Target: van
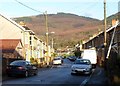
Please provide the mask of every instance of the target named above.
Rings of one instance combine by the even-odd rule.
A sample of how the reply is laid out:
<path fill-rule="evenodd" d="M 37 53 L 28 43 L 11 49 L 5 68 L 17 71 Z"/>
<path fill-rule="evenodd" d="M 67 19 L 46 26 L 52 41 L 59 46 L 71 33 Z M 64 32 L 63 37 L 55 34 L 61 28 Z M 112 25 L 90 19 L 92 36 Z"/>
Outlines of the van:
<path fill-rule="evenodd" d="M 91 62 L 93 68 L 95 68 L 97 63 L 97 54 L 96 49 L 84 49 L 81 54 L 81 58 L 84 59 L 89 59 Z"/>

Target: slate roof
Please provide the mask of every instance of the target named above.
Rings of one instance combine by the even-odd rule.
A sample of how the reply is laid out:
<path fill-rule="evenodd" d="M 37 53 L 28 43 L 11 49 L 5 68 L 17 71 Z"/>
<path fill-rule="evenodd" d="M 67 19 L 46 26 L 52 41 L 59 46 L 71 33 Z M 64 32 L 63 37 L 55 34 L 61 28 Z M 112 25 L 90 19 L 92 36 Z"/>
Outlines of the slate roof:
<path fill-rule="evenodd" d="M 0 39 L 0 50 L 2 50 L 2 52 L 6 52 L 13 53 L 20 41 L 20 39 Z"/>

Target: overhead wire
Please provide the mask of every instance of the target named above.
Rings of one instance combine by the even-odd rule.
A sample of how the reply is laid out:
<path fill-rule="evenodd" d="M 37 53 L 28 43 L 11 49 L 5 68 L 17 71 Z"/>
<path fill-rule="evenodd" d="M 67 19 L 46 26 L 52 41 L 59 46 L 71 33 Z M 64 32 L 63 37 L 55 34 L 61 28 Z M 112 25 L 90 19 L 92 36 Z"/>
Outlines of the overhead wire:
<path fill-rule="evenodd" d="M 24 6 L 27 8 L 28 8 L 36 12 L 43 13 L 45 12 L 42 12 L 33 8 L 29 6 L 24 4 L 21 2 L 17 0 L 15 0 L 15 1 Z"/>
<path fill-rule="evenodd" d="M 81 10 L 80 13 L 85 12 L 87 9 L 87 12 L 89 8 L 89 11 L 91 7 L 92 8 L 98 5 L 95 3 L 99 3 L 97 1 L 96 2 L 92 2 L 94 3 L 84 9 Z"/>
<path fill-rule="evenodd" d="M 45 12 L 42 12 L 31 7 L 27 5 L 26 5 L 23 3 L 17 0 L 15 0 L 16 2 L 25 7 L 32 10 L 33 11 L 43 14 L 43 15 L 46 15 Z M 45 17 L 46 16 L 44 16 L 44 17 Z"/>
<path fill-rule="evenodd" d="M 15 0 L 15 1 L 24 6 L 36 12 L 43 13 L 44 15 L 44 12 L 42 12 L 33 8 L 29 6 L 24 4 L 21 2 L 17 0 Z M 83 10 L 79 12 L 84 12 L 86 9 L 88 12 L 88 7 L 89 9 L 92 8 L 98 4 L 93 4 L 84 9 L 81 9 Z"/>

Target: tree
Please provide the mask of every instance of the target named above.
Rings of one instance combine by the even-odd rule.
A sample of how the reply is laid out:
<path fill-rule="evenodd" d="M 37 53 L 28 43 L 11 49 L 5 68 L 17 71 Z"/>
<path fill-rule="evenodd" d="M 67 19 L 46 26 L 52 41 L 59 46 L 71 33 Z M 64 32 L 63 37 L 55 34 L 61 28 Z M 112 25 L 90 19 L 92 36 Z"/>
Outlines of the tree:
<path fill-rule="evenodd" d="M 81 55 L 80 47 L 77 47 L 74 53 L 76 57 L 79 57 L 80 59 Z"/>

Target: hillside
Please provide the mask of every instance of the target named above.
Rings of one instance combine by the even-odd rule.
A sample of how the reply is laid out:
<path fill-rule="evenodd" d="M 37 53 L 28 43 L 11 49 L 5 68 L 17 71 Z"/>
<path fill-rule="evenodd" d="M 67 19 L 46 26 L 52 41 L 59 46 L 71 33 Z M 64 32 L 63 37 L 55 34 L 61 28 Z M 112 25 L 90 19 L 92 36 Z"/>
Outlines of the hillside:
<path fill-rule="evenodd" d="M 79 16 L 74 14 L 66 13 L 59 13 L 55 14 L 48 14 L 48 26 L 49 32 L 55 32 L 55 34 L 49 34 L 49 42 L 51 45 L 51 37 L 54 37 L 54 40 L 55 46 L 63 47 L 66 46 L 70 46 L 68 45 L 72 46 L 79 42 L 83 42 L 81 41 L 84 40 L 90 37 L 95 33 L 98 33 L 98 31 L 101 31 L 102 25 L 102 21 L 95 19 L 87 17 Z M 45 25 L 45 16 L 43 15 L 36 15 L 38 16 L 34 16 L 24 17 L 16 18 L 16 22 L 24 21 L 29 28 L 34 31 L 39 38 L 45 41 L 45 34 L 46 30 Z"/>
<path fill-rule="evenodd" d="M 112 15 L 107 18 L 107 24 L 110 25 L 111 25 L 112 18 L 113 19 L 119 19 L 120 22 L 120 12 L 119 12 L 117 13 L 116 13 Z"/>

